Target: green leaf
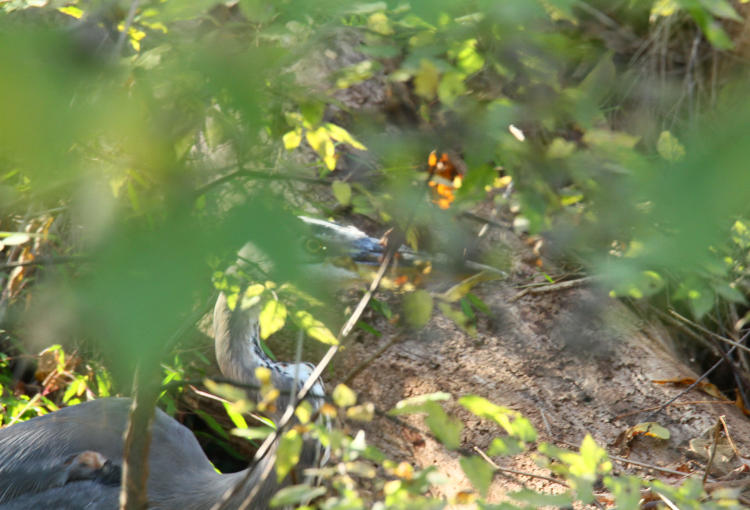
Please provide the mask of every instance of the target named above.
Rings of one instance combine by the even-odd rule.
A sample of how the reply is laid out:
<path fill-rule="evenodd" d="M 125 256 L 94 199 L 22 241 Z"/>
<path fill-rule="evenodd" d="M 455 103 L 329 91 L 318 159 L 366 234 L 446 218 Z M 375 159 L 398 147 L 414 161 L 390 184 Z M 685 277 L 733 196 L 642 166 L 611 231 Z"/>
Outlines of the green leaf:
<path fill-rule="evenodd" d="M 336 180 L 332 182 L 332 192 L 337 201 L 343 206 L 347 206 L 350 204 L 352 192 L 349 184 L 342 181 Z"/>
<path fill-rule="evenodd" d="M 338 72 L 338 77 L 336 80 L 336 87 L 340 89 L 345 89 L 350 87 L 365 80 L 372 78 L 375 72 L 380 66 L 379 64 L 370 60 L 365 60 L 349 66 L 345 67 Z"/>
<path fill-rule="evenodd" d="M 380 337 L 382 336 L 382 332 L 381 332 L 369 324 L 365 322 L 360 320 L 356 324 L 357 327 L 368 333 L 375 335 L 376 337 Z"/>
<path fill-rule="evenodd" d="M 282 328 L 286 322 L 287 314 L 287 308 L 283 303 L 275 299 L 267 301 L 259 315 L 260 330 L 261 338 L 265 339 Z"/>
<path fill-rule="evenodd" d="M 246 428 L 235 428 L 231 430 L 231 434 L 235 436 L 244 438 L 252 441 L 255 440 L 261 440 L 266 438 L 270 434 L 275 430 L 270 427 L 248 427 Z"/>
<path fill-rule="evenodd" d="M 406 323 L 413 328 L 418 329 L 426 325 L 431 318 L 433 306 L 433 298 L 429 292 L 420 289 L 404 296 L 402 303 L 402 307 Z"/>
<path fill-rule="evenodd" d="M 627 133 L 603 129 L 591 129 L 584 134 L 583 139 L 584 143 L 605 149 L 623 148 L 627 149 L 631 149 L 639 142 L 640 137 L 631 135 Z"/>
<path fill-rule="evenodd" d="M 213 416 L 197 408 L 194 412 L 217 434 L 224 439 L 228 439 L 228 435 L 227 433 L 216 420 Z"/>
<path fill-rule="evenodd" d="M 425 421 L 433 434 L 448 450 L 456 450 L 460 445 L 460 439 L 463 428 L 463 424 L 460 419 L 451 417 L 447 414 L 440 404 L 433 401 L 426 404 L 427 414 Z"/>
<path fill-rule="evenodd" d="M 547 494 L 528 489 L 524 489 L 508 495 L 513 499 L 525 503 L 533 508 L 550 507 L 568 507 L 572 506 L 574 497 L 568 492 L 560 494 Z"/>
<path fill-rule="evenodd" d="M 468 478 L 483 497 L 486 497 L 487 492 L 492 481 L 494 469 L 485 461 L 476 455 L 471 457 L 461 457 L 460 464 L 462 469 Z"/>
<path fill-rule="evenodd" d="M 717 48 L 723 50 L 733 49 L 734 45 L 731 39 L 718 21 L 703 11 L 696 9 L 690 9 L 689 12 L 703 32 L 711 44 Z"/>
<path fill-rule="evenodd" d="M 68 386 L 62 399 L 63 403 L 67 403 L 75 396 L 80 396 L 86 388 L 86 382 L 83 378 L 76 377 Z"/>
<path fill-rule="evenodd" d="M 547 148 L 547 157 L 553 159 L 563 159 L 572 155 L 576 148 L 576 144 L 574 142 L 568 141 L 560 137 L 555 137 Z"/>
<path fill-rule="evenodd" d="M 667 440 L 671 437 L 669 430 L 656 422 L 643 422 L 637 424 L 629 429 L 629 432 L 634 435 L 638 435 L 638 434 L 652 437 L 660 439 Z"/>
<path fill-rule="evenodd" d="M 295 313 L 295 319 L 298 324 L 308 336 L 322 343 L 329 345 L 338 345 L 338 340 L 332 333 L 322 322 L 314 318 L 309 312 L 300 310 Z"/>
<path fill-rule="evenodd" d="M 415 75 L 414 80 L 415 90 L 416 94 L 429 101 L 435 99 L 439 82 L 439 72 L 437 68 L 430 60 L 422 59 L 418 70 Z"/>
<path fill-rule="evenodd" d="M 473 306 L 486 315 L 491 316 L 491 311 L 486 303 L 473 293 L 469 292 L 466 294 L 466 298 L 470 301 Z"/>
<path fill-rule="evenodd" d="M 525 442 L 533 442 L 537 440 L 537 434 L 536 430 L 530 421 L 525 417 L 519 414 L 513 422 L 512 427 L 513 430 L 512 435 Z"/>
<path fill-rule="evenodd" d="M 298 463 L 303 444 L 303 439 L 297 430 L 291 429 L 284 434 L 280 439 L 277 451 L 277 461 L 276 465 L 277 481 L 281 482 L 286 476 Z"/>
<path fill-rule="evenodd" d="M 361 15 L 374 13 L 375 12 L 384 11 L 388 8 L 386 2 L 382 2 L 360 3 L 355 3 L 347 6 L 344 12 L 351 14 L 356 14 Z"/>
<path fill-rule="evenodd" d="M 570 457 L 571 473 L 576 476 L 595 478 L 597 474 L 611 471 L 612 466 L 608 459 L 606 451 L 602 448 L 598 446 L 590 434 L 587 434 L 581 443 L 580 452 L 580 457 Z M 564 454 L 562 460 L 566 462 L 566 457 Z"/>
<path fill-rule="evenodd" d="M 715 303 L 715 294 L 707 288 L 703 287 L 699 289 L 690 289 L 688 292 L 689 305 L 693 314 L 696 319 L 700 319 L 714 307 Z"/>
<path fill-rule="evenodd" d="M 363 45 L 358 48 L 360 52 L 368 56 L 380 59 L 385 59 L 397 57 L 400 53 L 400 48 L 396 45 L 385 44 L 383 45 Z"/>
<path fill-rule="evenodd" d="M 364 404 L 351 407 L 346 411 L 347 420 L 348 419 L 359 421 L 370 421 L 374 418 L 375 412 L 374 404 L 370 402 Z"/>
<path fill-rule="evenodd" d="M 662 131 L 657 142 L 657 151 L 662 158 L 668 161 L 673 162 L 679 161 L 681 159 L 685 156 L 685 149 L 678 139 L 668 131 Z"/>
<path fill-rule="evenodd" d="M 236 411 L 236 409 L 229 403 L 223 402 L 224 407 L 227 414 L 235 426 L 239 429 L 247 429 L 248 427 L 247 423 L 242 414 Z"/>
<path fill-rule="evenodd" d="M 577 0 L 545 0 L 543 3 L 544 8 L 551 20 L 555 21 L 566 20 L 575 25 L 579 23 L 571 8 L 577 3 Z"/>
<path fill-rule="evenodd" d="M 438 296 L 441 300 L 452 303 L 458 301 L 469 293 L 471 289 L 480 283 L 497 280 L 503 276 L 495 272 L 483 270 L 463 280 L 450 288 Z"/>
<path fill-rule="evenodd" d="M 467 320 L 473 321 L 477 318 L 472 308 L 469 300 L 465 298 L 461 298 L 460 303 L 461 309 L 465 316 L 466 316 Z"/>
<path fill-rule="evenodd" d="M 306 126 L 313 127 L 317 126 L 322 121 L 325 108 L 325 103 L 321 101 L 308 101 L 300 105 L 300 111 L 305 122 Z"/>
<path fill-rule="evenodd" d="M 204 379 L 204 384 L 210 392 L 223 398 L 230 401 L 239 401 L 246 398 L 246 394 L 244 390 L 230 384 L 218 383 L 210 379 Z"/>
<path fill-rule="evenodd" d="M 457 50 L 448 52 L 449 56 L 456 59 L 456 63 L 461 70 L 468 74 L 471 74 L 481 70 L 485 63 L 484 58 L 476 51 L 477 41 L 476 37 L 463 41 Z"/>
<path fill-rule="evenodd" d="M 536 440 L 536 432 L 531 424 L 517 412 L 502 406 L 497 405 L 480 396 L 474 395 L 465 395 L 459 399 L 458 403 L 477 416 L 495 421 L 499 425 L 510 435 L 524 441 L 532 442 Z"/>
<path fill-rule="evenodd" d="M 426 406 L 428 402 L 445 401 L 449 400 L 453 397 L 451 394 L 443 392 L 437 392 L 433 393 L 412 397 L 399 401 L 388 414 L 395 416 L 406 414 L 410 414 L 422 412 L 427 412 Z"/>
<path fill-rule="evenodd" d="M 714 291 L 720 296 L 727 300 L 731 302 L 738 303 L 743 303 L 743 304 L 747 302 L 745 295 L 735 287 L 733 285 L 725 283 L 720 283 L 713 286 Z"/>
<path fill-rule="evenodd" d="M 374 32 L 384 36 L 392 35 L 394 31 L 387 16 L 382 12 L 377 12 L 370 15 L 367 20 L 367 27 Z"/>
<path fill-rule="evenodd" d="M 454 72 L 446 72 L 441 79 L 437 91 L 440 101 L 446 105 L 451 106 L 459 96 L 466 94 L 466 87 L 464 83 L 465 75 L 464 73 Z"/>
<path fill-rule="evenodd" d="M 642 496 L 641 493 L 642 483 L 641 479 L 635 476 L 620 476 L 616 477 L 604 477 L 604 484 L 612 493 L 617 504 L 617 509 L 638 509 L 642 508 L 640 501 Z M 699 500 L 696 497 L 694 501 Z"/>
<path fill-rule="evenodd" d="M 166 2 L 160 10 L 159 20 L 166 22 L 167 21 L 185 20 L 199 17 L 206 15 L 215 4 L 214 0 L 194 0 L 189 2 Z"/>
<path fill-rule="evenodd" d="M 327 489 L 324 487 L 313 487 L 307 484 L 303 484 L 285 487 L 278 491 L 273 497 L 270 502 L 270 507 L 274 508 L 282 506 L 293 505 L 309 501 L 325 494 Z"/>
<path fill-rule="evenodd" d="M 742 17 L 739 15 L 729 1 L 725 0 L 700 0 L 700 2 L 709 12 L 715 16 L 736 21 L 743 21 Z"/>
<path fill-rule="evenodd" d="M 370 302 L 370 306 L 375 310 L 379 312 L 382 316 L 389 320 L 392 318 L 393 314 L 387 302 L 379 300 L 373 297 Z"/>
<path fill-rule="evenodd" d="M 494 438 L 489 447 L 487 453 L 491 456 L 508 456 L 515 455 L 524 451 L 524 446 L 522 442 L 512 437 L 505 437 L 503 438 Z"/>
<path fill-rule="evenodd" d="M 613 60 L 613 52 L 607 52 L 599 61 L 584 79 L 579 86 L 580 91 L 592 101 L 596 103 L 601 103 L 604 99 L 616 85 L 616 76 L 617 72 Z"/>
<path fill-rule="evenodd" d="M 339 383 L 335 388 L 332 394 L 332 397 L 336 405 L 341 408 L 352 406 L 356 403 L 357 397 L 355 392 L 343 383 Z"/>

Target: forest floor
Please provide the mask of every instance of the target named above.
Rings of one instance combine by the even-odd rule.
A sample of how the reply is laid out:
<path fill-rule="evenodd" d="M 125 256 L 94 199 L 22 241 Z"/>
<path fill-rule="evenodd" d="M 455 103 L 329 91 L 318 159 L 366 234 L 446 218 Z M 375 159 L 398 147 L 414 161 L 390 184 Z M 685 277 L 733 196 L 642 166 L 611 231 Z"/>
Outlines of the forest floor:
<path fill-rule="evenodd" d="M 743 457 L 750 455 L 750 422 L 730 400 L 723 401 L 696 389 L 686 393 L 662 411 L 651 413 L 683 391 L 684 386 L 654 382 L 660 380 L 696 379 L 698 374 L 679 359 L 674 340 L 658 320 L 646 320 L 584 279 L 580 285 L 546 285 L 523 291 L 519 287 L 540 271 L 530 262 L 535 258 L 530 248 L 510 230 L 493 228 L 484 242 L 505 244 L 513 254 L 512 270 L 506 280 L 481 284 L 472 291 L 486 303 L 492 313 L 478 320 L 476 336 L 470 335 L 439 313 L 435 313 L 425 329 L 406 335 L 382 318 L 374 324 L 385 333 L 379 338 L 367 334 L 351 341 L 335 363 L 334 384 L 384 345 L 402 337 L 355 377 L 351 383 L 363 401 L 373 401 L 379 409 L 389 410 L 401 399 L 438 391 L 451 393 L 455 398 L 472 393 L 519 412 L 531 420 L 543 441 L 575 450 L 588 433 L 610 453 L 615 471 L 676 484 L 688 476 L 702 476 L 708 459 L 713 428 L 723 415 L 729 435 Z M 413 462 L 422 467 L 435 466 L 451 480 L 438 491 L 447 497 L 472 488 L 459 466 L 459 455 L 446 450 L 430 433 L 421 416 L 407 416 L 409 428 L 382 417 L 364 426 L 368 440 L 393 458 Z M 490 501 L 502 501 L 505 493 L 525 487 L 548 493 L 564 492 L 565 486 L 542 477 L 552 477 L 550 470 L 536 465 L 533 451 L 515 457 L 492 459 L 501 467 L 529 474 L 507 472 L 496 475 L 489 493 Z M 454 403 L 448 411 L 463 420 L 462 449 L 486 451 L 492 439 L 502 434 L 498 426 L 478 419 Z M 738 476 L 742 463 L 722 439 L 708 476 L 722 486 Z M 672 434 L 668 440 L 628 433 L 629 428 L 643 422 L 657 422 Z M 362 425 L 351 423 L 353 430 Z"/>

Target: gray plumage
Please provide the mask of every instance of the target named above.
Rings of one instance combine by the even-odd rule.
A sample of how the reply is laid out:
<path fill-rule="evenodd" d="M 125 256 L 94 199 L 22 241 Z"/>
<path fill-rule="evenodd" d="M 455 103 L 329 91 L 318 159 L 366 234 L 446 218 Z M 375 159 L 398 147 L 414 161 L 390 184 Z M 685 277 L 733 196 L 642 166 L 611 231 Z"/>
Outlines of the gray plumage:
<path fill-rule="evenodd" d="M 69 459 L 85 451 L 95 452 L 119 466 L 122 462 L 124 434 L 131 400 L 126 398 L 106 398 L 87 402 L 7 427 L 0 430 L 0 510 L 20 508 L 79 508 L 113 510 L 118 508 L 119 487 L 104 483 L 103 479 L 71 480 L 60 474 Z M 191 431 L 160 410 L 156 408 L 149 459 L 148 496 L 149 508 L 156 510 L 208 510 L 229 490 L 247 475 L 247 471 L 229 474 L 220 474 L 216 472 Z M 239 307 L 234 312 L 228 309 L 225 296 L 221 295 L 215 307 L 215 344 L 220 367 L 225 376 L 244 383 L 257 384 L 254 374 L 255 366 L 267 366 L 272 370 L 274 382 L 283 395 L 299 388 L 311 370 L 307 364 L 297 369 L 291 364 L 278 364 L 265 357 L 258 343 L 257 309 Z M 264 509 L 279 486 L 273 473 L 263 484 L 252 508 Z M 226 507 L 236 509 L 259 481 L 263 466 L 257 466 L 251 479 Z M 319 444 L 307 441 L 303 450 L 298 470 L 312 466 L 320 457 Z M 323 400 L 323 387 L 319 382 L 314 389 L 313 407 L 318 407 Z M 297 370 L 299 374 L 295 387 L 289 374 Z M 285 403 L 279 402 L 278 413 L 283 412 Z"/>
<path fill-rule="evenodd" d="M 40 508 L 116 510 L 119 506 L 119 488 L 117 467 L 122 465 L 123 439 L 131 400 L 126 398 L 105 398 L 84 403 L 4 428 L 0 429 L 0 510 Z M 208 510 L 249 473 L 246 471 L 222 475 L 216 472 L 191 431 L 157 408 L 153 423 L 149 461 L 148 494 L 149 508 L 156 510 Z M 281 392 L 271 419 L 278 420 L 292 397 L 312 372 L 313 366 L 307 363 L 291 364 L 272 361 L 261 351 L 257 305 L 246 306 L 241 300 L 233 311 L 229 308 L 226 296 L 220 294 L 214 310 L 214 329 L 216 356 L 221 371 L 228 378 L 247 384 L 257 384 L 255 369 L 261 365 L 271 370 L 273 383 Z M 367 259 L 364 254 L 372 253 L 375 258 L 382 250 L 378 242 L 352 227 L 342 227 L 325 221 L 302 218 L 315 236 L 322 239 L 333 253 L 346 252 Z M 316 465 L 328 455 L 317 441 L 307 440 L 304 444 L 293 480 L 300 482 L 303 468 Z M 237 508 L 260 481 L 260 476 L 274 451 L 252 470 L 252 477 L 224 508 Z M 273 472 L 262 484 L 252 506 L 254 510 L 264 509 L 280 485 Z M 322 382 L 318 381 L 313 387 L 308 398 L 314 409 L 319 409 L 325 398 Z M 108 468 L 89 465 L 78 457 L 84 452 L 94 452 L 111 464 Z"/>

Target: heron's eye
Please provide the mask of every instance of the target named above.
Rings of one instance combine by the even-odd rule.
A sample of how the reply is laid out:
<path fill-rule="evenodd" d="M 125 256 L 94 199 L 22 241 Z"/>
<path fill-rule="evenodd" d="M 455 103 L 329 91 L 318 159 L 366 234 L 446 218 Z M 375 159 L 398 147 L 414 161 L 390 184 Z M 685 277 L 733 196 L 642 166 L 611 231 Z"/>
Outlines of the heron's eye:
<path fill-rule="evenodd" d="M 307 238 L 304 243 L 304 249 L 309 253 L 313 254 L 317 254 L 325 250 L 325 246 L 318 240 L 313 238 Z"/>

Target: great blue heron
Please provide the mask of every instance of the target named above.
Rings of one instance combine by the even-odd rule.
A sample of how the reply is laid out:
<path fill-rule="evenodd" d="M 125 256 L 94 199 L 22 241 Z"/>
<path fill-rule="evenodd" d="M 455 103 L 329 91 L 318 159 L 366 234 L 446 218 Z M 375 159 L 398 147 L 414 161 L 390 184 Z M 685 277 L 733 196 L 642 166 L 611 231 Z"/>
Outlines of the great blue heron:
<path fill-rule="evenodd" d="M 4 428 L 0 430 L 0 510 L 39 508 L 74 509 L 117 509 L 119 501 L 119 467 L 123 456 L 123 438 L 131 400 L 126 398 L 106 398 L 87 402 Z M 225 493 L 248 475 L 248 470 L 230 474 L 218 474 L 189 430 L 157 408 L 154 419 L 149 459 L 148 498 L 150 509 L 209 510 Z M 310 375 L 312 366 L 306 363 L 290 364 L 273 361 L 264 352 L 260 344 L 258 306 L 236 306 L 230 311 L 225 294 L 220 294 L 214 309 L 215 350 L 219 366 L 225 376 L 239 382 L 256 384 L 255 369 L 260 366 L 270 369 L 273 383 L 280 391 L 276 419 L 285 409 L 286 401 Z M 369 264 L 376 263 L 384 251 L 381 242 L 352 227 L 343 227 L 323 220 L 301 217 L 326 255 L 343 255 L 354 261 Z M 264 466 L 255 467 L 251 477 L 227 503 L 226 508 L 236 508 L 261 481 Z M 264 479 L 254 500 L 254 509 L 265 508 L 278 487 L 275 475 Z M 319 454 L 319 445 L 306 443 L 300 458 L 299 468 L 314 464 Z M 309 400 L 314 408 L 319 408 L 324 398 L 322 383 L 318 382 L 310 392 Z M 403 248 L 398 254 L 408 264 L 423 256 Z M 352 275 L 345 269 L 332 272 L 327 273 L 334 278 Z M 244 249 L 245 256 L 254 250 Z"/>
<path fill-rule="evenodd" d="M 115 467 L 121 464 L 123 455 L 123 438 L 131 400 L 126 398 L 107 398 L 90 401 L 0 429 L 0 509 L 56 508 L 63 509 L 117 509 L 119 494 L 119 473 Z M 157 408 L 153 423 L 149 461 L 148 498 L 150 509 L 208 510 L 229 490 L 247 475 L 247 471 L 228 474 L 217 473 L 189 429 Z M 256 384 L 255 369 L 260 366 L 271 369 L 272 381 L 281 394 L 276 406 L 280 414 L 285 408 L 284 396 L 293 394 L 311 373 L 312 365 L 279 363 L 270 359 L 261 348 L 257 306 L 228 308 L 226 295 L 220 294 L 214 309 L 214 326 L 216 357 L 224 376 L 239 382 Z M 305 222 L 314 227 L 324 243 L 348 247 L 355 252 L 368 250 L 367 244 L 377 243 L 360 232 L 304 217 Z M 273 475 L 266 478 L 254 500 L 254 509 L 265 508 L 279 485 Z M 226 508 L 236 508 L 260 482 L 263 469 L 255 468 L 251 478 L 236 495 L 229 500 Z M 300 458 L 300 467 L 313 464 L 319 445 L 306 444 Z M 324 402 L 323 384 L 318 382 L 311 391 L 309 400 L 315 409 Z"/>

